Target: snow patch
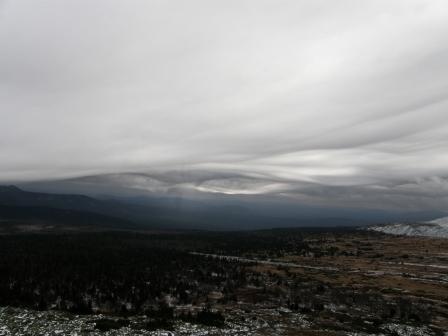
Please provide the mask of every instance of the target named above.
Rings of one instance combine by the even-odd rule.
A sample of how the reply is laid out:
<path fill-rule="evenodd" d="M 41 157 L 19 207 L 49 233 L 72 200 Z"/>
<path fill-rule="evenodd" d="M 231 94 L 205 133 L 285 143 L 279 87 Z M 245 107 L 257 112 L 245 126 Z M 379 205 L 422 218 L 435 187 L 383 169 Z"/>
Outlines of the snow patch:
<path fill-rule="evenodd" d="M 367 228 L 367 230 L 381 232 L 388 234 L 398 235 L 415 236 L 435 237 L 442 238 L 448 238 L 448 217 L 441 218 L 426 222 L 414 223 L 394 223 L 382 225 L 371 226 Z"/>

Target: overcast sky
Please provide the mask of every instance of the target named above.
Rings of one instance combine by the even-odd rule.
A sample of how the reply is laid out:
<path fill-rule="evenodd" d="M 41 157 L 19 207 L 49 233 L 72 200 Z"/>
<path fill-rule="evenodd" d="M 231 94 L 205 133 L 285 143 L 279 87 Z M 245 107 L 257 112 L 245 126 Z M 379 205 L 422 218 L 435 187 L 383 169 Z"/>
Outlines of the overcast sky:
<path fill-rule="evenodd" d="M 231 1 L 39 0 L 0 0 L 0 183 L 77 177 L 97 174 L 137 172 L 166 177 L 170 171 L 195 172 L 182 181 L 177 177 L 160 182 L 166 188 L 173 183 L 182 183 L 198 190 L 231 194 L 281 194 L 312 202 L 339 202 L 348 204 L 375 202 L 380 206 L 448 208 L 448 14 L 448 1 L 376 0 L 327 1 L 311 0 Z M 154 182 L 140 179 L 141 187 L 154 188 Z M 206 178 L 197 179 L 198 171 Z"/>

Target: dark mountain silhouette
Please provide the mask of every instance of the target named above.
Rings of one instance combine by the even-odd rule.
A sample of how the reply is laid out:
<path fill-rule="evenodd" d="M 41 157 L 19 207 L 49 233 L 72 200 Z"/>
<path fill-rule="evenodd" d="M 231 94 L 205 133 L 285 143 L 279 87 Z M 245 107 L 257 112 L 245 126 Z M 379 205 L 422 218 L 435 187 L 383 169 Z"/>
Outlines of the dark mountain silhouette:
<path fill-rule="evenodd" d="M 104 201 L 81 195 L 65 195 L 30 192 L 24 191 L 14 186 L 0 186 L 0 220 L 4 230 L 7 222 L 9 228 L 19 225 L 45 225 L 45 227 L 54 227 L 62 230 L 64 225 L 73 229 L 77 228 L 82 229 L 141 229 L 142 225 L 132 218 L 131 214 L 134 212 L 139 213 L 134 209 L 141 207 L 122 204 L 115 201 Z M 144 210 L 139 209 L 141 213 Z"/>
<path fill-rule="evenodd" d="M 0 232 L 14 232 L 21 231 L 25 232 L 36 231 L 71 231 L 75 230 L 79 231 L 116 230 L 121 230 L 138 229 L 138 226 L 131 222 L 121 219 L 104 215 L 89 212 L 65 209 L 59 209 L 43 207 L 10 206 L 0 205 Z"/>
<path fill-rule="evenodd" d="M 82 195 L 60 194 L 55 194 L 25 191 L 14 186 L 0 186 L 0 205 L 18 207 L 37 207 L 72 210 L 107 216 L 111 218 L 113 217 L 128 221 L 142 223 L 149 220 L 154 216 L 156 211 L 150 206 L 144 206 L 128 204 L 112 200 L 101 200 Z"/>
<path fill-rule="evenodd" d="M 328 227 L 341 226 L 360 226 L 382 222 L 378 217 L 362 218 L 357 213 L 335 214 L 326 217 L 312 209 L 300 211 L 293 211 L 289 208 L 276 205 L 243 203 L 239 205 L 214 200 L 194 200 L 171 198 L 129 198 L 99 199 L 83 195 L 69 194 L 56 194 L 40 192 L 28 192 L 14 186 L 0 186 L 0 205 L 4 215 L 0 214 L 0 220 L 5 219 L 5 214 L 17 216 L 14 219 L 26 220 L 29 224 L 32 220 L 53 223 L 63 223 L 85 225 L 114 228 L 131 229 L 194 229 L 217 230 L 246 230 L 290 227 L 324 226 Z"/>
<path fill-rule="evenodd" d="M 35 206 L 77 210 L 84 211 L 89 211 L 99 213 L 121 214 L 127 217 L 127 210 L 120 207 L 114 208 L 116 202 L 99 200 L 84 195 L 54 194 L 24 191 L 14 186 L 0 186 L 0 205 L 23 206 Z"/>

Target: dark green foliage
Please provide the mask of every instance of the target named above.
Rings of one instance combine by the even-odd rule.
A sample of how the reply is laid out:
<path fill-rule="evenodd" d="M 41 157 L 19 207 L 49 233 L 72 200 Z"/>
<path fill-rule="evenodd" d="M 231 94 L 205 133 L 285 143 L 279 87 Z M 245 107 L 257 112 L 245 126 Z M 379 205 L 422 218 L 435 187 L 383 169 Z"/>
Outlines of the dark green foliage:
<path fill-rule="evenodd" d="M 41 310 L 50 309 L 66 310 L 79 314 L 87 314 L 97 311 L 125 315 L 144 312 L 150 307 L 156 307 L 160 318 L 171 317 L 172 313 L 165 306 L 164 299 L 168 294 L 182 304 L 190 303 L 197 297 L 205 297 L 208 293 L 203 289 L 215 286 L 225 286 L 228 281 L 237 287 L 245 282 L 244 266 L 236 262 L 209 259 L 172 248 L 163 248 L 154 243 L 154 237 L 129 233 L 96 233 L 94 234 L 5 236 L 0 236 L 0 305 L 24 306 Z M 216 273 L 220 276 L 210 276 Z"/>

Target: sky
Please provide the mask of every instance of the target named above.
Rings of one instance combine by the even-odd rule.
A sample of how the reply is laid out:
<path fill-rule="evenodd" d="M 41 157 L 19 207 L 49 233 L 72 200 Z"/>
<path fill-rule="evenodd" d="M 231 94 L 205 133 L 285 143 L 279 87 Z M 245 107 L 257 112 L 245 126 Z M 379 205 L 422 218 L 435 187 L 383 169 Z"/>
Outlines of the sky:
<path fill-rule="evenodd" d="M 337 1 L 303 0 L 149 1 L 125 0 L 0 0 L 0 183 L 10 183 L 104 176 L 108 182 L 161 193 L 182 188 L 199 192 L 232 195 L 272 195 L 312 204 L 409 209 L 448 210 L 448 3 L 444 0 L 345 0 Z"/>

